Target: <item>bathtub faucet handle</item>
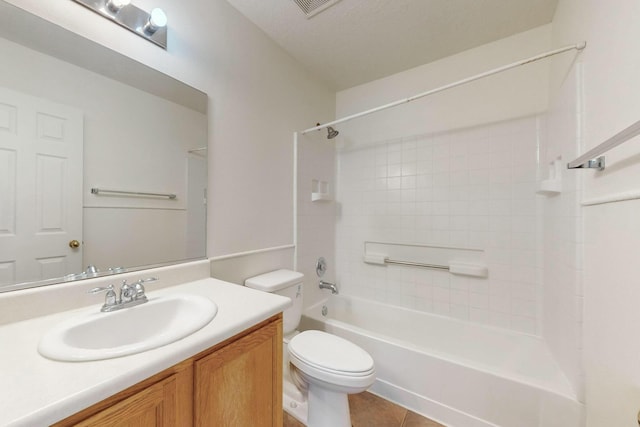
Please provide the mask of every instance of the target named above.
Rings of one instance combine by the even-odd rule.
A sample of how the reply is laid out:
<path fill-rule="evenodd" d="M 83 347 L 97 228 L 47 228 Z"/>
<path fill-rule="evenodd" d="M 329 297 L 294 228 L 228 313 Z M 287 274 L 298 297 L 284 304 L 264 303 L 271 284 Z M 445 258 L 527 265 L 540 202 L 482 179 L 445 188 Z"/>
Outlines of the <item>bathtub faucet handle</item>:
<path fill-rule="evenodd" d="M 339 292 L 337 287 L 336 284 L 331 283 L 323 280 L 320 280 L 319 283 L 319 288 L 322 289 L 327 289 L 331 290 L 332 294 L 338 294 Z"/>

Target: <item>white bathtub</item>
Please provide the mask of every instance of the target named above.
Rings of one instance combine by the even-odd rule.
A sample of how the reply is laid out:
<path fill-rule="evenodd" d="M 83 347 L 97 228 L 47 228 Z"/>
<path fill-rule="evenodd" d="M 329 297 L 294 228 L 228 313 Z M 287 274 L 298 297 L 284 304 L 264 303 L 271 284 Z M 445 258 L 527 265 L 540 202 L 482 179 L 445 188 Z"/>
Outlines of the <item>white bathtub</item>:
<path fill-rule="evenodd" d="M 451 427 L 484 427 L 488 426 L 515 427 L 577 427 L 582 425 L 582 406 L 542 340 L 531 336 L 351 297 L 334 296 L 305 310 L 300 329 L 320 329 L 349 339 L 369 352 L 375 360 L 378 378 L 370 391 Z M 327 308 L 327 316 L 322 315 L 323 306 Z"/>

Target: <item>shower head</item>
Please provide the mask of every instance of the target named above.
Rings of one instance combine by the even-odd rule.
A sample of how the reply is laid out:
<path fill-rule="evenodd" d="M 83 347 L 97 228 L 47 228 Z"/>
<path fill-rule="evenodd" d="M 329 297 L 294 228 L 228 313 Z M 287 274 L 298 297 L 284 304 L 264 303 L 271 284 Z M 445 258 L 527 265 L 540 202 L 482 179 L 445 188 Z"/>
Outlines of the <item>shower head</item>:
<path fill-rule="evenodd" d="M 340 132 L 336 130 L 330 126 L 328 127 L 327 128 L 328 134 L 327 138 L 330 139 L 332 139 L 336 137 L 339 133 Z"/>

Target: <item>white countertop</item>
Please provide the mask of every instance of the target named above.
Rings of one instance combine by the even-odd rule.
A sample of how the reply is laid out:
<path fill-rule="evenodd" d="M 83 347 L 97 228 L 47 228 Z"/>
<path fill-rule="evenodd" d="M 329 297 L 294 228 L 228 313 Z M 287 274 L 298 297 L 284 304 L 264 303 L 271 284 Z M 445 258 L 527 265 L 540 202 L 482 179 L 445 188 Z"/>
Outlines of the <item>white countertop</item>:
<path fill-rule="evenodd" d="M 203 328 L 189 336 L 168 345 L 126 357 L 90 362 L 62 362 L 46 359 L 37 352 L 37 345 L 42 335 L 57 322 L 88 311 L 99 311 L 102 304 L 29 319 L 0 326 L 0 426 L 44 426 L 61 420 L 176 364 L 282 311 L 290 305 L 290 300 L 277 295 L 256 291 L 237 285 L 210 278 L 184 284 L 147 292 L 149 297 L 178 293 L 188 293 L 208 297 L 218 305 L 218 312 L 215 318 Z M 113 334 L 127 332 L 114 329 Z"/>

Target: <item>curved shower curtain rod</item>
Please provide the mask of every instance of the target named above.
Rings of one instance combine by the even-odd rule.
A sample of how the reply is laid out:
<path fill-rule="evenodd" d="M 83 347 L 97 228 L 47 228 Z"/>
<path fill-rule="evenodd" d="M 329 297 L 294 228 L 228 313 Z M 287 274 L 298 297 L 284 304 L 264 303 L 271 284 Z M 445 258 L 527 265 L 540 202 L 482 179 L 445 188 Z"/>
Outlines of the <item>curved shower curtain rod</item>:
<path fill-rule="evenodd" d="M 446 90 L 489 76 L 520 66 L 571 50 L 583 50 L 586 46 L 586 40 L 576 44 L 570 45 L 554 50 L 550 51 L 528 58 L 488 71 L 421 93 L 413 96 L 348 116 L 320 125 L 305 130 L 300 133 L 303 135 L 310 132 L 323 129 L 341 123 L 406 103 Z"/>

